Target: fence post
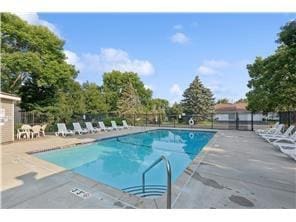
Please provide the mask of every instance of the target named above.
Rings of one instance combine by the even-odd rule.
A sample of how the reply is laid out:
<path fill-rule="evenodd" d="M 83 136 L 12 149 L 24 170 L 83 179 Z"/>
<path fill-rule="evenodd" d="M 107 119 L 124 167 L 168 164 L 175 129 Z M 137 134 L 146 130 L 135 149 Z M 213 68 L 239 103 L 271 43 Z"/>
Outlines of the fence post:
<path fill-rule="evenodd" d="M 174 116 L 174 129 L 176 127 L 175 124 L 176 116 Z"/>
<path fill-rule="evenodd" d="M 161 124 L 160 121 L 160 112 L 158 115 L 159 119 L 158 117 L 159 128 Z"/>
<path fill-rule="evenodd" d="M 135 127 L 135 114 L 133 114 L 133 124 Z"/>
<path fill-rule="evenodd" d="M 236 112 L 236 130 L 240 129 L 239 128 L 239 125 L 238 112 Z"/>
<path fill-rule="evenodd" d="M 146 113 L 146 121 L 145 119 L 146 126 L 147 128 L 147 111 Z"/>
<path fill-rule="evenodd" d="M 214 126 L 213 128 L 214 124 L 214 113 L 211 113 L 211 127 L 213 130 Z"/>
<path fill-rule="evenodd" d="M 253 110 L 251 113 L 251 131 L 254 131 L 253 125 L 254 127 L 253 116 Z"/>
<path fill-rule="evenodd" d="M 291 113 L 292 112 L 288 111 L 288 127 L 290 127 L 291 123 Z"/>

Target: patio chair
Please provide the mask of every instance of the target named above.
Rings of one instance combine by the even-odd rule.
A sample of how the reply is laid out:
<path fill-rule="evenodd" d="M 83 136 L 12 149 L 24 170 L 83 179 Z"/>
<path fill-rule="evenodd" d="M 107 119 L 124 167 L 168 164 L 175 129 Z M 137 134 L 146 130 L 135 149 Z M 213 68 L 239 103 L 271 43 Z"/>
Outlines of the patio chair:
<path fill-rule="evenodd" d="M 84 128 L 82 128 L 79 122 L 74 122 L 76 123 L 73 123 L 74 130 L 74 134 L 77 133 L 80 135 L 84 133 L 88 133 L 88 130 Z"/>
<path fill-rule="evenodd" d="M 104 123 L 105 122 L 99 121 L 98 124 L 99 122 L 99 126 L 102 131 L 109 131 L 113 129 L 110 127 L 106 127 Z"/>
<path fill-rule="evenodd" d="M 266 141 L 271 142 L 278 139 L 283 138 L 288 138 L 292 132 L 294 130 L 295 126 L 290 126 L 283 134 L 273 135 L 271 135 L 267 134 L 262 137 L 266 140 Z"/>
<path fill-rule="evenodd" d="M 296 160 L 296 144 L 293 145 L 292 143 L 291 146 L 279 146 L 281 151 L 282 152 L 289 156 L 295 160 Z"/>
<path fill-rule="evenodd" d="M 65 137 L 67 135 L 72 135 L 75 133 L 71 130 L 68 130 L 66 127 L 65 123 L 57 123 L 58 130 L 59 131 L 54 134 L 57 136 L 59 136 L 60 135 Z"/>
<path fill-rule="evenodd" d="M 43 124 L 41 127 L 40 131 L 40 135 L 45 136 L 45 130 L 47 126 L 47 124 Z"/>
<path fill-rule="evenodd" d="M 99 131 L 101 129 L 94 127 L 93 126 L 91 122 L 85 122 L 86 127 L 88 131 L 88 132 L 93 133 L 95 133 Z"/>
<path fill-rule="evenodd" d="M 115 121 L 111 121 L 112 129 L 115 130 L 119 130 L 124 129 L 123 126 L 117 126 L 116 122 Z"/>
<path fill-rule="evenodd" d="M 122 120 L 123 126 L 123 128 L 128 129 L 133 126 L 128 125 L 126 120 Z"/>
<path fill-rule="evenodd" d="M 263 137 L 267 135 L 274 135 L 272 136 L 276 135 L 280 135 L 282 130 L 283 130 L 284 126 L 284 124 L 279 124 L 276 129 L 271 131 L 268 133 L 269 132 L 265 133 L 261 133 L 259 134 L 262 138 Z"/>
<path fill-rule="evenodd" d="M 285 138 L 283 137 L 284 138 L 279 138 L 272 142 L 273 145 L 277 147 L 284 146 L 296 145 L 296 131 L 290 136 Z"/>
<path fill-rule="evenodd" d="M 276 122 L 271 128 L 263 129 L 259 129 L 255 130 L 255 133 L 258 134 L 272 133 L 279 125 L 279 122 Z"/>
<path fill-rule="evenodd" d="M 24 124 L 20 127 L 22 128 L 17 129 L 17 139 L 19 139 L 19 141 L 22 137 L 23 136 L 27 137 L 26 138 L 26 139 L 30 139 L 30 133 L 32 128 L 31 126 L 27 124 Z"/>
<path fill-rule="evenodd" d="M 42 127 L 39 125 L 34 125 L 31 129 L 30 135 L 32 139 L 33 138 L 35 137 L 33 136 L 40 137 L 40 132 Z"/>

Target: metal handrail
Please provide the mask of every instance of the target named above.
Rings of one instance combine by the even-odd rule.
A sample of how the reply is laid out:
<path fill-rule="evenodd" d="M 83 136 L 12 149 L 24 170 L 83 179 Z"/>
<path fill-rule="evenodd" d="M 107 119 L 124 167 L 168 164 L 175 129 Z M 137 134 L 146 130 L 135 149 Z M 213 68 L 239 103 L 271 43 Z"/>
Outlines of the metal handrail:
<path fill-rule="evenodd" d="M 157 160 L 150 165 L 142 174 L 142 190 L 143 194 L 145 191 L 145 174 L 156 165 L 160 162 L 163 161 L 164 161 L 166 169 L 167 175 L 167 208 L 170 209 L 171 209 L 171 168 L 170 163 L 165 156 L 160 156 Z"/>

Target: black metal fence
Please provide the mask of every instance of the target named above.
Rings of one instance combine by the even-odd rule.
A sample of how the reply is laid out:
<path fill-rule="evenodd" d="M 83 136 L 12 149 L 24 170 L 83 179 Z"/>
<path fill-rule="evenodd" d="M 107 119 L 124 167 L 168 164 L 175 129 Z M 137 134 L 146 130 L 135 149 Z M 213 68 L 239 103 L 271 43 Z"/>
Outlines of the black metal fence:
<path fill-rule="evenodd" d="M 247 130 L 251 131 L 256 129 L 269 127 L 278 121 L 287 125 L 296 124 L 296 111 L 291 112 L 269 113 L 257 112 L 259 113 L 247 112 L 218 112 L 204 116 L 193 114 L 169 115 L 162 113 L 147 113 L 127 115 L 119 115 L 114 113 L 88 114 L 78 115 L 66 123 L 71 130 L 73 122 L 79 122 L 83 124 L 88 121 L 92 122 L 95 126 L 98 125 L 98 121 L 103 121 L 107 127 L 111 125 L 111 120 L 115 120 L 118 125 L 122 125 L 122 120 L 124 119 L 131 125 L 135 126 L 158 127 L 192 128 L 211 129 Z M 25 124 L 30 124 L 30 125 L 47 123 L 49 126 L 47 130 L 50 131 L 56 131 L 55 127 L 56 123 L 55 120 L 49 118 L 46 114 L 42 114 L 34 112 L 20 112 L 16 114 L 15 121 L 16 125 Z"/>

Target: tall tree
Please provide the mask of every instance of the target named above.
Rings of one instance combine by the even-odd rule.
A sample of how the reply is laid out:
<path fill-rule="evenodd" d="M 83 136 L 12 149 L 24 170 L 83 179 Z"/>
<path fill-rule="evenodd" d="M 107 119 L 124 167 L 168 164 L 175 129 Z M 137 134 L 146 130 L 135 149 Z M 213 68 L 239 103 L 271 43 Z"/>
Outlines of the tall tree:
<path fill-rule="evenodd" d="M 156 99 L 151 99 L 150 103 L 149 101 L 149 106 L 147 110 L 150 113 L 154 113 L 165 114 L 169 107 L 169 102 L 167 100 L 158 98 L 154 98 Z"/>
<path fill-rule="evenodd" d="M 117 104 L 118 109 L 118 113 L 121 114 L 126 115 L 130 115 L 140 113 L 144 112 L 143 111 L 143 107 L 141 103 L 140 98 L 138 94 L 136 89 L 134 88 L 132 83 L 130 82 L 129 81 L 123 89 Z"/>
<path fill-rule="evenodd" d="M 181 103 L 183 107 L 185 112 L 189 114 L 197 114 L 205 117 L 207 115 L 212 112 L 213 112 L 214 108 L 214 100 L 212 92 L 207 88 L 203 85 L 198 76 L 195 77 L 195 78 L 188 88 L 184 91 L 183 96 L 184 98 Z"/>
<path fill-rule="evenodd" d="M 143 106 L 147 106 L 152 97 L 152 91 L 149 89 L 144 88 L 144 84 L 139 77 L 138 74 L 131 72 L 127 72 L 113 71 L 108 73 L 104 73 L 103 80 L 103 88 L 110 110 L 108 111 L 116 111 L 117 109 L 117 103 L 121 93 L 124 87 L 128 84 L 132 84 L 133 88 L 136 90 L 138 95 L 139 95 L 140 101 Z"/>
<path fill-rule="evenodd" d="M 57 37 L 47 28 L 43 26 L 31 25 L 12 14 L 8 13 L 2 13 L 1 16 L 1 66 L 1 90 L 11 93 L 17 94 L 22 97 L 21 105 L 23 109 L 30 110 L 40 109 L 45 110 L 55 110 L 54 106 L 60 101 L 58 96 L 65 95 L 63 93 L 73 86 L 74 79 L 77 75 L 77 71 L 70 65 L 65 62 L 65 56 L 63 48 L 65 42 Z"/>
<path fill-rule="evenodd" d="M 102 93 L 101 94 L 101 90 L 95 83 L 91 83 L 87 82 L 83 84 L 83 90 L 84 98 L 86 113 L 95 114 L 102 113 L 106 113 L 108 110 L 108 106 L 104 97 Z"/>
<path fill-rule="evenodd" d="M 169 109 L 168 114 L 171 115 L 179 115 L 183 113 L 183 108 L 181 104 L 180 103 L 176 103 L 176 101 Z"/>
<path fill-rule="evenodd" d="M 275 53 L 265 58 L 257 57 L 254 63 L 247 66 L 248 71 L 251 79 L 248 83 L 250 90 L 247 94 L 248 104 L 248 109 L 255 111 L 282 111 L 295 110 L 296 108 L 296 55 L 296 20 L 294 20 L 289 22 L 281 28 L 281 31 L 278 35 L 277 43 L 280 44 Z"/>

